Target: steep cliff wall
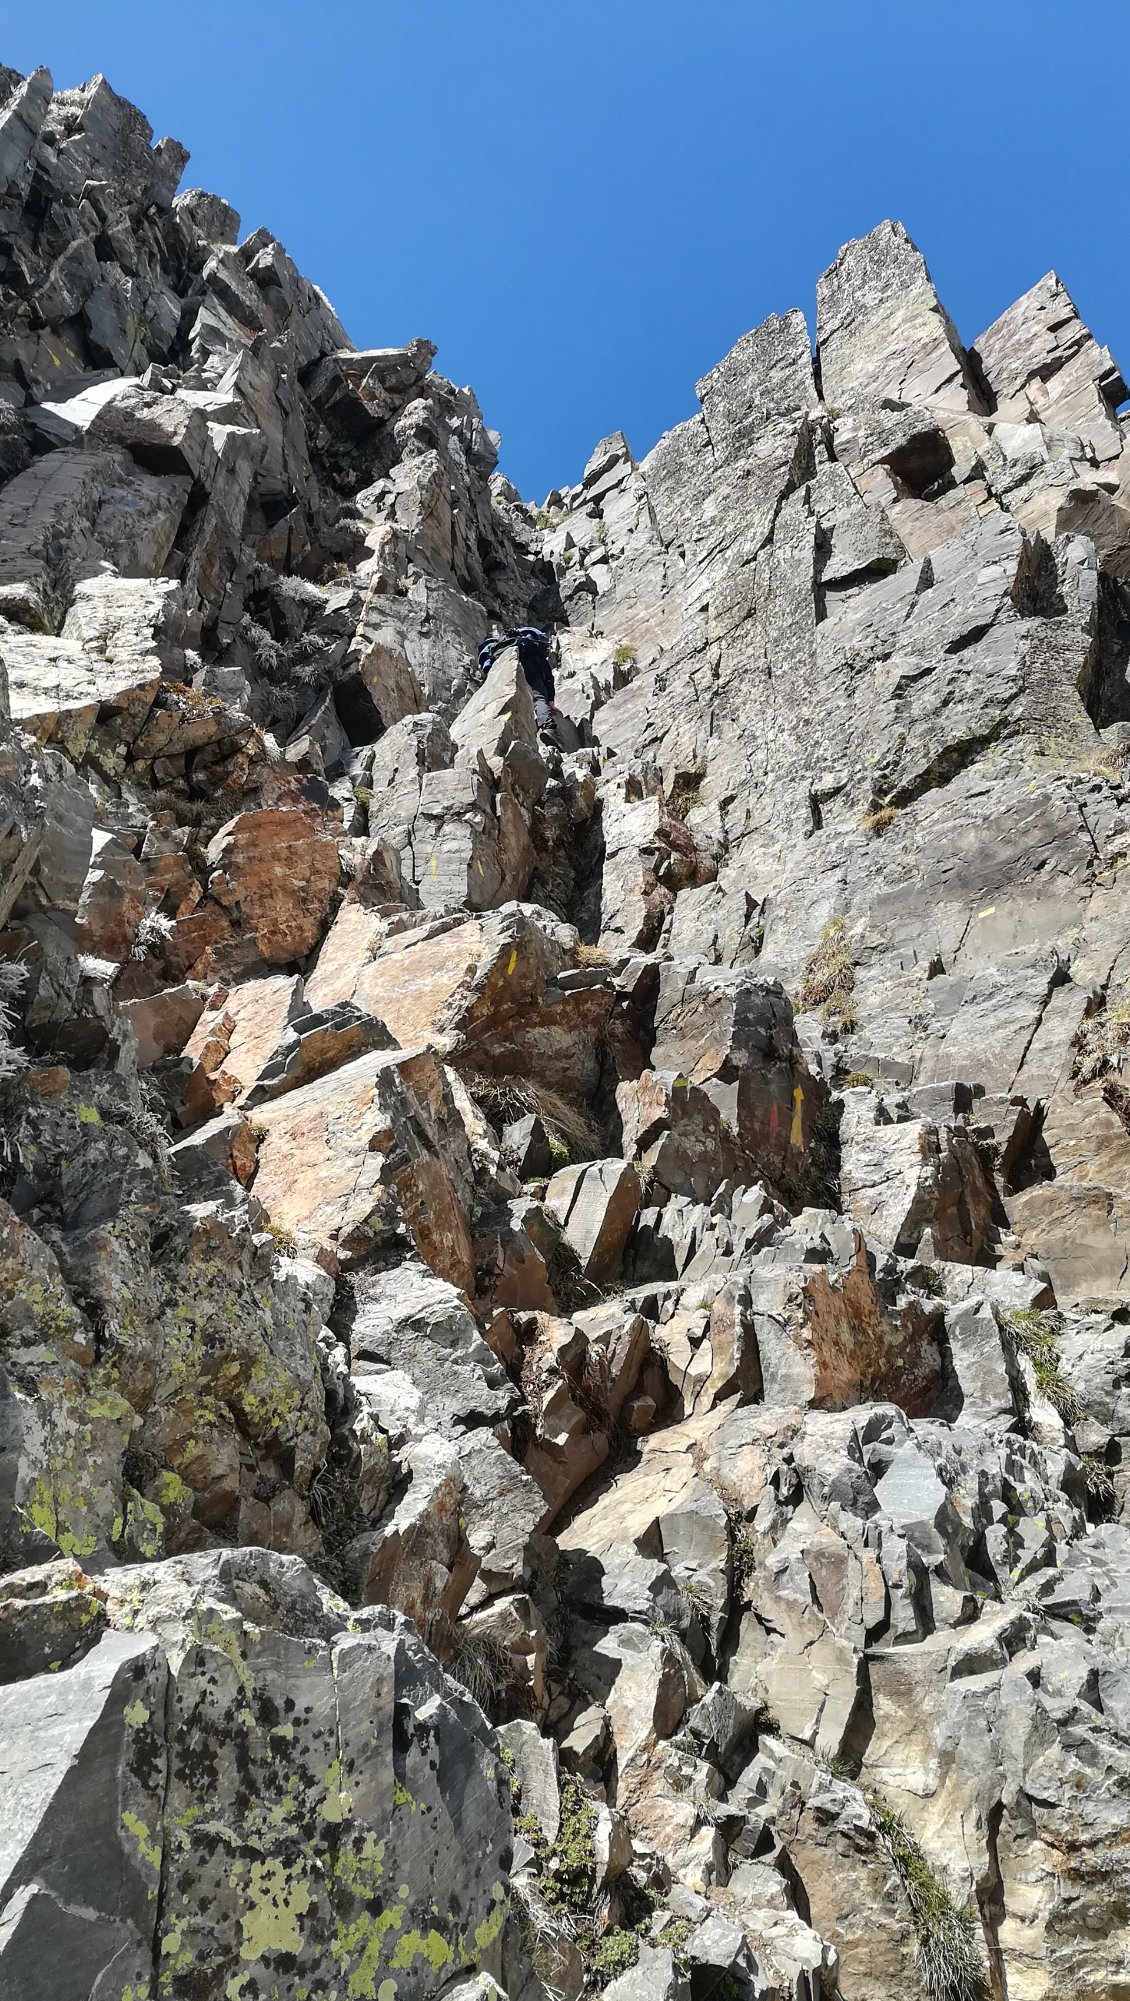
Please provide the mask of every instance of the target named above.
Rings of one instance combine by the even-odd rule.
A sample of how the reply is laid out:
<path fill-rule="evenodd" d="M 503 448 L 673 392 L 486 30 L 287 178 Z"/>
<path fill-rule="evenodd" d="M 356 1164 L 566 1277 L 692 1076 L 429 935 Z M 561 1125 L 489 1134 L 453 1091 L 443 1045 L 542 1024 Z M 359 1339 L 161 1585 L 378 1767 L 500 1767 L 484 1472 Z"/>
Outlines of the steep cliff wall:
<path fill-rule="evenodd" d="M 73 92 L 0 70 L 0 1797 L 0 1987 L 16 2001 L 534 2000 L 607 1988 L 620 2000 L 1120 1997 L 1130 1980 L 1126 1383 L 1130 1375 L 1130 445 L 1123 379 L 1051 274 L 966 350 L 898 224 L 848 245 L 817 286 L 816 355 L 799 311 L 757 327 L 697 386 L 701 410 L 637 464 L 620 435 L 599 443 L 579 485 L 530 508 L 503 479 L 475 397 L 434 373 L 431 344 L 359 351 L 279 243 L 182 179 L 187 158 L 99 79 Z M 487 631 L 531 619 L 557 632 L 558 740 L 545 737 L 512 650 L 476 686 L 474 656 Z"/>

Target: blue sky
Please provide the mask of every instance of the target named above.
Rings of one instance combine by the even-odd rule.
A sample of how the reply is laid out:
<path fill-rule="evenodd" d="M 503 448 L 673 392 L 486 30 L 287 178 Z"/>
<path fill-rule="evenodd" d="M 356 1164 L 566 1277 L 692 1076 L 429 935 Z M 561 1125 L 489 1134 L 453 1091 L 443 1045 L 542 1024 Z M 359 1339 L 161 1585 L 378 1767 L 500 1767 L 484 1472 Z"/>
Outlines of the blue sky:
<path fill-rule="evenodd" d="M 944 301 L 968 341 L 1048 268 L 1057 268 L 1095 332 L 1130 367 L 1130 263 L 1125 252 L 1126 0 L 595 0 L 251 0 L 55 0 L 4 22 L 0 59 L 23 70 L 46 62 L 60 88 L 99 71 L 193 153 L 185 184 L 208 186 L 235 203 L 247 229 L 265 222 L 331 298 L 357 345 L 386 345 L 427 333 L 445 374 L 475 387 L 489 423 L 504 433 L 502 465 L 531 500 L 576 477 L 600 435 L 623 427 L 638 455 L 694 408 L 693 382 L 765 314 L 799 304 L 812 317 L 815 279 L 843 241 L 896 214 L 923 248 Z"/>

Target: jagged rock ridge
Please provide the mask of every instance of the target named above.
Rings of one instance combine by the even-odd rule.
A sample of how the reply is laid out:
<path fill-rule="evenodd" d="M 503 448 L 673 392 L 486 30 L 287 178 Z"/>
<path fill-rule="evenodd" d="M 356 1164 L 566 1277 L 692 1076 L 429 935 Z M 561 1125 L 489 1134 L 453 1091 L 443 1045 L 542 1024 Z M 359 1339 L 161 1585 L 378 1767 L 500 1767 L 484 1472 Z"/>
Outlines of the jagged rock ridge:
<path fill-rule="evenodd" d="M 579 484 L 530 509 L 502 478 L 475 398 L 433 373 L 431 344 L 360 352 L 278 243 L 205 192 L 176 193 L 187 158 L 99 79 L 75 92 L 0 71 L 0 1756 L 5 1774 L 0 1984 L 19 2001 L 282 2001 L 614 1992 L 619 1997 L 1119 1996 L 1126 1989 L 1128 1228 L 1130 471 L 1123 379 L 1051 274 L 966 350 L 898 224 L 848 245 L 818 285 L 816 358 L 800 312 L 756 328 L 699 385 L 700 412 L 637 465 L 621 436 L 599 444 Z M 475 690 L 468 667 L 490 626 L 522 617 L 558 627 L 563 747 L 546 746 L 511 655 Z"/>

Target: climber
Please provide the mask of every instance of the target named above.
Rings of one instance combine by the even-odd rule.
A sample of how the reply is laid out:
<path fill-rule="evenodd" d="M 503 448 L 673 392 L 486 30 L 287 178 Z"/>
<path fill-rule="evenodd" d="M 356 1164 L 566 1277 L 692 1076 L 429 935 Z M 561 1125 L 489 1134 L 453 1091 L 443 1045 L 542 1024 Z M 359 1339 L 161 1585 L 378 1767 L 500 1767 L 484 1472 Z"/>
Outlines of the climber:
<path fill-rule="evenodd" d="M 555 688 L 551 659 L 551 640 L 540 628 L 526 626 L 512 629 L 504 635 L 488 637 L 479 648 L 478 661 L 480 682 L 486 676 L 499 654 L 510 644 L 516 645 L 518 658 L 532 695 L 539 736 L 552 746 L 558 747 L 560 742 L 555 711 Z"/>

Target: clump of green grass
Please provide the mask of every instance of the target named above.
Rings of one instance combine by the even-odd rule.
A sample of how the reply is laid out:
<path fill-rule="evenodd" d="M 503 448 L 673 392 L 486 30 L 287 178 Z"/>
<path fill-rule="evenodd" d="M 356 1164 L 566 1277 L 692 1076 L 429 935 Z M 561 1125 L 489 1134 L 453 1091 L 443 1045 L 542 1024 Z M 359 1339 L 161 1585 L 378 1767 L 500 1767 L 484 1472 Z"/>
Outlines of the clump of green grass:
<path fill-rule="evenodd" d="M 606 1932 L 589 1956 L 588 1963 L 597 1985 L 603 1987 L 635 1965 L 639 1959 L 640 1941 L 636 1932 L 615 1927 Z"/>
<path fill-rule="evenodd" d="M 1084 1481 L 1088 1499 L 1098 1512 L 1105 1513 L 1113 1509 L 1117 1498 L 1114 1482 L 1104 1461 L 1098 1453 L 1084 1453 L 1081 1458 Z"/>
<path fill-rule="evenodd" d="M 295 1233 L 287 1226 L 272 1221 L 267 1223 L 266 1230 L 273 1240 L 277 1251 L 283 1258 L 298 1258 L 298 1246 Z"/>
<path fill-rule="evenodd" d="M 999 1324 L 1019 1354 L 1029 1360 L 1039 1392 L 1052 1406 L 1065 1424 L 1073 1424 L 1085 1415 L 1084 1406 L 1063 1371 L 1058 1341 L 1058 1320 L 1052 1312 L 1022 1309 L 999 1318 Z"/>
<path fill-rule="evenodd" d="M 637 658 L 637 650 L 633 645 L 626 643 L 618 643 L 614 649 L 612 656 L 613 665 L 619 667 L 632 666 Z"/>
<path fill-rule="evenodd" d="M 869 1087 L 874 1084 L 875 1080 L 872 1074 L 864 1071 L 853 1071 L 846 1076 L 838 1087 L 844 1090 L 854 1088 Z"/>
<path fill-rule="evenodd" d="M 987 1986 L 976 1924 L 972 1914 L 958 1906 L 944 1885 L 934 1875 L 919 1846 L 899 1815 L 869 1801 L 873 1827 L 891 1860 L 908 1903 L 915 1936 L 915 1961 L 930 2001 L 983 2001 Z"/>
<path fill-rule="evenodd" d="M 858 1776 L 858 1764 L 844 1751 L 835 1751 L 828 1754 L 813 1752 L 814 1763 L 831 1778 L 848 1783 L 856 1783 Z"/>
<path fill-rule="evenodd" d="M 818 1011 L 824 1019 L 844 1033 L 856 1027 L 857 1017 L 852 1001 L 856 981 L 846 922 L 842 917 L 832 917 L 823 926 L 816 945 L 805 965 L 794 999 L 795 1011 L 802 1013 Z"/>
<path fill-rule="evenodd" d="M 561 1787 L 561 1816 L 554 1852 L 553 1882 L 556 1896 L 573 1911 L 587 1911 L 592 1908 L 595 1892 L 595 1866 L 594 1833 L 596 1822 L 596 1807 L 577 1780 L 567 1777 Z"/>
<path fill-rule="evenodd" d="M 547 1903 L 578 1915 L 588 1914 L 593 1906 L 596 1882 L 594 1840 L 597 1807 L 577 1779 L 568 1775 L 562 1782 L 560 1798 L 560 1820 L 556 1838 L 552 1845 L 546 1839 L 539 1824 L 532 1815 L 523 1815 L 518 1822 L 519 1829 L 535 1851 L 543 1877 L 543 1894 Z"/>
<path fill-rule="evenodd" d="M 933 1266 L 926 1265 L 919 1267 L 912 1281 L 918 1289 L 930 1297 L 937 1298 L 943 1297 L 945 1292 L 945 1284 L 941 1273 Z"/>
<path fill-rule="evenodd" d="M 561 1784 L 559 1828 L 554 1842 L 548 1842 L 536 1817 L 521 1811 L 520 1789 L 515 1796 L 516 1826 L 534 1852 L 534 1864 L 513 1880 L 514 1901 L 521 1933 L 536 1971 L 549 1982 L 560 1969 L 557 1962 L 563 1948 L 576 1947 L 585 1965 L 585 1991 L 600 1990 L 637 1963 L 641 1937 L 647 1930 L 657 1899 L 648 1889 L 622 1878 L 611 1908 L 597 1886 L 594 1838 L 598 1807 L 577 1779 L 568 1775 Z M 693 1928 L 668 1926 L 661 1942 L 677 1951 Z"/>
<path fill-rule="evenodd" d="M 683 1966 L 685 1949 L 694 1929 L 691 1922 L 684 1918 L 671 1918 L 659 1934 L 656 1943 L 663 1948 L 671 1952 L 678 1965 Z"/>
<path fill-rule="evenodd" d="M 1083 1021 L 1075 1036 L 1074 1076 L 1081 1083 L 1086 1084 L 1119 1067 L 1123 1058 L 1130 1052 L 1130 982 L 1123 984 L 1116 994 L 1108 997 L 1102 1007 Z"/>
<path fill-rule="evenodd" d="M 728 1518 L 730 1537 L 730 1554 L 733 1579 L 736 1590 L 742 1593 L 755 1571 L 759 1560 L 758 1549 L 749 1524 L 740 1515 L 730 1514 Z"/>

